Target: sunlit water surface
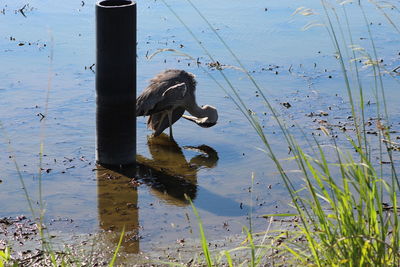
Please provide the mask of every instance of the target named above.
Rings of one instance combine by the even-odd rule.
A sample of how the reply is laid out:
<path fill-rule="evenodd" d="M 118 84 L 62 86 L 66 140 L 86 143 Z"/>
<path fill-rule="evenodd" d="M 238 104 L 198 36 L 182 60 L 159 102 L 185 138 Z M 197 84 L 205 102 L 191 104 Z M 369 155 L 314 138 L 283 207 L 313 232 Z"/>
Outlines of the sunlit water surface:
<path fill-rule="evenodd" d="M 197 100 L 200 105 L 208 104 L 217 107 L 219 114 L 218 125 L 204 130 L 183 119 L 174 125 L 175 142 L 170 141 L 166 135 L 152 139 L 144 118 L 137 118 L 137 147 L 139 164 L 137 168 L 114 172 L 95 165 L 95 32 L 94 1 L 30 1 L 24 10 L 25 18 L 18 10 L 25 5 L 25 1 L 9 1 L 0 3 L 0 42 L 0 120 L 2 127 L 0 146 L 0 204 L 0 217 L 30 213 L 13 159 L 17 162 L 34 207 L 38 209 L 39 191 L 39 156 L 41 139 L 44 145 L 41 181 L 46 222 L 56 235 L 65 236 L 93 233 L 102 230 L 120 230 L 125 224 L 131 238 L 123 244 L 128 252 L 146 251 L 184 239 L 198 237 L 196 218 L 183 194 L 189 195 L 199 211 L 209 239 L 218 239 L 241 232 L 242 226 L 249 225 L 250 210 L 254 229 L 261 230 L 266 228 L 267 222 L 261 215 L 289 211 L 289 198 L 283 185 L 258 136 L 232 101 L 196 63 L 170 52 L 160 53 L 150 60 L 146 58 L 159 49 L 168 48 L 176 49 L 195 58 L 227 88 L 226 84 L 216 70 L 209 69 L 210 59 L 181 24 L 161 1 L 138 0 L 137 89 L 138 95 L 155 74 L 167 68 L 180 68 L 194 73 L 198 79 Z M 329 110 L 328 120 L 334 118 L 345 121 L 350 114 L 340 69 L 334 56 L 330 40 L 323 27 L 315 27 L 307 31 L 300 30 L 311 18 L 291 14 L 301 5 L 320 9 L 319 1 L 195 1 L 196 6 L 200 9 L 265 91 L 267 97 L 291 124 L 296 123 L 304 128 L 307 136 L 320 133 L 315 118 L 305 115 Z M 240 71 L 229 69 L 225 72 L 252 111 L 257 114 L 278 157 L 287 159 L 289 150 L 258 91 Z M 184 1 L 167 1 L 221 64 L 238 65 L 190 5 Z M 379 54 L 386 60 L 388 69 L 399 64 L 399 39 L 378 12 L 373 10 L 368 13 Z M 357 43 L 363 46 L 370 46 L 361 13 L 354 11 L 351 21 Z M 389 112 L 396 114 L 399 94 L 398 85 L 392 79 L 386 79 Z M 372 83 L 371 77 L 366 77 L 367 98 L 374 102 L 372 93 L 368 93 Z M 374 104 L 366 110 L 371 117 L 374 113 Z M 288 109 L 279 103 L 289 102 L 292 107 Z M 288 162 L 286 166 L 290 170 L 296 167 Z"/>

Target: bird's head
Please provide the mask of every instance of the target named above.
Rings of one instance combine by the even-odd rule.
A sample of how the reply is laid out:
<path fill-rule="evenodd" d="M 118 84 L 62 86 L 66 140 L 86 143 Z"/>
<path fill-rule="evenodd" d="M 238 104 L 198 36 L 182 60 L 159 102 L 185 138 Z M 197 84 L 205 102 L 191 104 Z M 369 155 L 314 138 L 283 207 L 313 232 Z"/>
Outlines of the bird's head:
<path fill-rule="evenodd" d="M 191 116 L 185 115 L 181 116 L 186 119 L 196 123 L 198 125 L 204 128 L 208 128 L 213 126 L 216 125 L 218 118 L 218 113 L 216 108 L 212 106 L 208 105 L 204 105 L 201 109 L 204 111 L 202 112 L 204 116 L 200 117 Z"/>

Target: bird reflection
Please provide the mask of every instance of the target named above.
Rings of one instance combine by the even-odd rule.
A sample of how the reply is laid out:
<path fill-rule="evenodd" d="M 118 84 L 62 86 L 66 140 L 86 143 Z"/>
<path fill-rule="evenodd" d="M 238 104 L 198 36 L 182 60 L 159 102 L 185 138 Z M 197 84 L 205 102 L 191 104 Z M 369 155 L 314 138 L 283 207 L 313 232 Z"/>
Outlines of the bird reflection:
<path fill-rule="evenodd" d="M 214 149 L 206 145 L 196 146 L 184 146 L 183 149 L 195 151 L 200 154 L 187 161 L 182 150 L 176 142 L 172 140 L 166 134 L 162 134 L 156 137 L 152 136 L 148 136 L 148 148 L 152 158 L 149 159 L 137 154 L 138 175 L 144 181 L 148 181 L 151 183 L 152 193 L 166 202 L 170 204 L 181 206 L 187 204 L 185 193 L 192 199 L 196 199 L 197 187 L 197 173 L 200 168 L 213 168 L 217 166 L 218 154 Z"/>
<path fill-rule="evenodd" d="M 149 159 L 137 154 L 137 164 L 120 168 L 113 166 L 97 166 L 97 173 L 98 209 L 100 227 L 105 231 L 120 232 L 125 227 L 125 236 L 123 240 L 122 247 L 123 251 L 130 253 L 139 253 L 139 221 L 138 198 L 138 185 L 145 184 L 151 188 L 150 192 L 167 203 L 173 205 L 180 206 L 184 206 L 188 204 L 185 195 L 189 196 L 192 200 L 196 198 L 197 190 L 197 173 L 200 168 L 213 168 L 217 165 L 218 155 L 214 149 L 205 145 L 197 146 L 183 146 L 185 150 L 195 151 L 198 154 L 187 161 L 182 150 L 175 141 L 171 140 L 168 135 L 162 133 L 159 137 L 148 137 L 148 147 L 152 158 Z M 119 235 L 110 235 L 111 242 L 117 244 L 119 239 Z"/>

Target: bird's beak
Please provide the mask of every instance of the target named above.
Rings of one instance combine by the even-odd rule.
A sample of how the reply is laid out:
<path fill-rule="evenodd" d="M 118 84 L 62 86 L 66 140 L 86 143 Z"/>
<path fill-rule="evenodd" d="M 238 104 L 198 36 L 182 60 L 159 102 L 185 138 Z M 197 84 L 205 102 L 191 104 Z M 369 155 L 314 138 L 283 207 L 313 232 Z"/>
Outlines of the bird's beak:
<path fill-rule="evenodd" d="M 204 128 L 208 128 L 213 126 L 217 123 L 210 122 L 208 121 L 208 117 L 199 118 L 197 117 L 185 115 L 182 115 L 182 117 L 190 121 L 194 122 L 198 125 Z"/>

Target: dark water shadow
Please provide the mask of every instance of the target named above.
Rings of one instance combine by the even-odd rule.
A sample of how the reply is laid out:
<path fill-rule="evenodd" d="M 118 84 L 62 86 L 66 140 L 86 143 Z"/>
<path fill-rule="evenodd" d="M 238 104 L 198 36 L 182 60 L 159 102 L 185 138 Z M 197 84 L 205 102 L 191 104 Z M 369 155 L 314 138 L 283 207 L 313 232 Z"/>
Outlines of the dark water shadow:
<path fill-rule="evenodd" d="M 244 214 L 248 211 L 249 207 L 230 198 L 222 196 L 212 192 L 204 187 L 198 186 L 197 179 L 197 175 L 199 170 L 206 168 L 210 169 L 216 167 L 219 159 L 217 151 L 209 146 L 205 145 L 195 146 L 184 146 L 181 148 L 174 140 L 170 140 L 169 135 L 163 134 L 157 137 L 149 136 L 147 144 L 152 159 L 149 159 L 137 154 L 136 178 L 151 187 L 151 193 L 163 200 L 167 203 L 178 206 L 184 206 L 189 204 L 185 197 L 186 194 L 194 203 L 196 207 L 220 216 L 239 216 Z M 189 160 L 185 158 L 182 148 L 188 150 L 198 153 Z M 201 199 L 197 200 L 196 198 L 200 190 L 202 195 Z"/>
<path fill-rule="evenodd" d="M 187 146 L 182 148 L 189 150 L 193 150 L 200 154 L 187 161 L 182 149 L 175 141 L 170 139 L 165 133 L 157 137 L 148 137 L 148 147 L 151 157 L 150 159 L 141 155 L 137 155 L 137 178 L 152 188 L 150 192 L 167 203 L 172 205 L 183 206 L 189 204 L 185 196 L 186 194 L 192 201 L 196 199 L 198 190 L 197 181 L 197 174 L 200 168 L 213 168 L 217 165 L 218 159 L 218 153 L 212 148 L 206 145 L 196 146 Z"/>
<path fill-rule="evenodd" d="M 139 253 L 139 230 L 138 189 L 139 185 L 144 184 L 150 187 L 150 192 L 155 196 L 170 205 L 181 206 L 189 205 L 186 195 L 194 202 L 196 207 L 220 216 L 238 216 L 245 215 L 248 209 L 246 205 L 212 192 L 197 185 L 197 172 L 203 168 L 213 168 L 217 166 L 218 154 L 214 149 L 206 145 L 196 146 L 183 146 L 184 149 L 199 153 L 187 161 L 181 147 L 166 135 L 162 134 L 158 137 L 148 137 L 148 146 L 152 159 L 137 154 L 137 163 L 134 165 L 118 167 L 112 166 L 98 166 L 97 170 L 98 192 L 98 208 L 100 229 L 121 232 L 125 225 L 126 234 L 122 246 L 123 251 L 130 253 Z M 120 236 L 114 236 L 112 242 L 117 244 Z M 202 198 L 197 201 L 198 192 L 202 193 Z"/>

